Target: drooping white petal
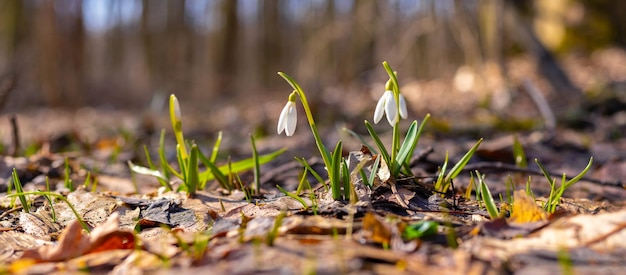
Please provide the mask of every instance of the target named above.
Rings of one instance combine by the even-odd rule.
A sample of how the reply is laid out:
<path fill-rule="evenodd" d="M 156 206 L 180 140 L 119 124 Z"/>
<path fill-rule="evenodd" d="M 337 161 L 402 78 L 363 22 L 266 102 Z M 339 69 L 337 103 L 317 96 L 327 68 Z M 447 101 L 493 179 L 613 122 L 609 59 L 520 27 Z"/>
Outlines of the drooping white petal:
<path fill-rule="evenodd" d="M 297 122 L 297 112 L 295 102 L 289 100 L 284 107 L 281 112 L 277 126 L 277 131 L 279 135 L 285 130 L 287 136 L 291 136 L 294 134 Z"/>
<path fill-rule="evenodd" d="M 291 102 L 287 116 L 287 118 L 285 130 L 287 136 L 292 136 L 295 132 L 295 131 L 297 124 L 297 112 L 295 104 L 295 102 Z"/>
<path fill-rule="evenodd" d="M 384 113 L 385 103 L 385 101 L 387 93 L 385 92 L 380 98 L 378 101 L 375 111 L 374 118 L 374 123 L 377 124 L 381 119 Z"/>
<path fill-rule="evenodd" d="M 399 96 L 399 106 L 400 116 L 404 119 L 406 119 L 408 117 L 407 106 L 405 99 L 401 93 Z"/>
<path fill-rule="evenodd" d="M 385 111 L 387 118 L 388 121 L 391 126 L 394 126 L 395 123 L 397 118 L 396 119 L 397 113 L 397 105 L 395 104 L 395 100 L 392 92 L 390 91 L 386 91 L 387 98 L 385 104 Z"/>
<path fill-rule="evenodd" d="M 277 133 L 280 134 L 284 131 L 286 124 L 287 117 L 289 110 L 289 103 L 287 103 L 282 110 L 280 114 L 279 119 L 277 126 Z"/>

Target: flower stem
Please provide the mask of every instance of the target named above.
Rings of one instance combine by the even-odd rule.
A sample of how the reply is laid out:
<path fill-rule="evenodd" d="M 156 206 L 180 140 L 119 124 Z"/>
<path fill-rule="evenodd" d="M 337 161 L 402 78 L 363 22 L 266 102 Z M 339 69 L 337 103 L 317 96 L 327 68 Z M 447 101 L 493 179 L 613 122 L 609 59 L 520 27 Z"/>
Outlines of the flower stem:
<path fill-rule="evenodd" d="M 331 161 L 330 154 L 324 145 L 318 131 L 309 106 L 308 101 L 305 94 L 302 89 L 293 78 L 286 74 L 282 72 L 277 73 L 286 80 L 291 86 L 298 95 L 305 111 L 306 116 L 315 140 L 317 146 L 326 167 L 329 168 L 331 167 Z"/>
<path fill-rule="evenodd" d="M 400 93 L 399 86 L 396 74 L 391 68 L 387 62 L 383 61 L 383 65 L 391 80 L 393 84 L 393 92 L 395 103 L 396 109 L 396 116 L 393 127 L 392 145 L 391 156 L 391 160 L 390 167 L 390 171 L 395 171 L 395 165 L 402 165 L 396 162 L 396 157 L 400 148 L 400 133 L 399 129 L 400 117 Z M 392 176 L 397 176 L 396 174 Z"/>

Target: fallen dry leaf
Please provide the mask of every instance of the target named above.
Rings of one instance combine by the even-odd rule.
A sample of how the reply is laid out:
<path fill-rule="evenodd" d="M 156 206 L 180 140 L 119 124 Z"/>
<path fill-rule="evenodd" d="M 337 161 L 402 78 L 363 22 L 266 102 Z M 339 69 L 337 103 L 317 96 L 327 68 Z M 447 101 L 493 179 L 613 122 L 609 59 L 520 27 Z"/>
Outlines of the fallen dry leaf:
<path fill-rule="evenodd" d="M 68 260 L 86 254 L 111 250 L 124 249 L 130 249 L 134 248 L 134 235 L 130 232 L 119 230 L 119 215 L 115 212 L 106 221 L 95 228 L 90 235 L 86 234 L 78 221 L 71 222 L 61 234 L 57 245 L 46 245 L 36 249 L 26 251 L 21 259 L 33 259 L 38 262 L 55 262 Z"/>
<path fill-rule="evenodd" d="M 533 198 L 528 195 L 525 191 L 521 190 L 514 191 L 514 202 L 512 212 L 509 221 L 515 223 L 527 223 L 543 221 L 547 220 L 548 215 L 542 208 L 538 206 Z"/>

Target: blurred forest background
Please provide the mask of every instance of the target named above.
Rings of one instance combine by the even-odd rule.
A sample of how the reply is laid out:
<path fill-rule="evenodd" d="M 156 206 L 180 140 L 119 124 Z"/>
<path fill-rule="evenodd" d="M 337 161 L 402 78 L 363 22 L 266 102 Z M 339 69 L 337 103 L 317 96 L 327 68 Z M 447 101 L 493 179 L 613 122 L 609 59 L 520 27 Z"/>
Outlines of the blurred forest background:
<path fill-rule="evenodd" d="M 108 1 L 94 0 L 0 0 L 0 100 L 4 112 L 43 107 L 77 108 L 91 106 L 115 109 L 147 108 L 154 99 L 162 100 L 173 91 L 188 105 L 192 104 L 203 110 L 237 103 L 242 99 L 258 104 L 257 100 L 274 96 L 284 101 L 290 90 L 276 72 L 283 71 L 295 77 L 312 96 L 314 102 L 363 92 L 371 110 L 386 78 L 380 62 L 386 60 L 399 72 L 400 81 L 408 87 L 404 91 L 413 109 L 449 107 L 422 103 L 425 91 L 439 98 L 446 93 L 474 91 L 480 96 L 466 96 L 469 100 L 503 109 L 510 103 L 510 90 L 529 80 L 553 98 L 574 98 L 585 93 L 593 93 L 626 81 L 626 2 L 599 0 L 394 0 L 384 1 L 362 0 L 264 0 L 112 0 Z"/>

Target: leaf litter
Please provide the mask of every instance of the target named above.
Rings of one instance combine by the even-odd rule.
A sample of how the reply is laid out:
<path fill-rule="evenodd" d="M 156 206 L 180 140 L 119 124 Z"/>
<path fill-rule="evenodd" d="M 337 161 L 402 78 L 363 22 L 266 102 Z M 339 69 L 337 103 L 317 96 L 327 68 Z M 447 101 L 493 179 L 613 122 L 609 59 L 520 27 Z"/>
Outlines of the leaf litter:
<path fill-rule="evenodd" d="M 505 216 L 491 221 L 483 206 L 457 193 L 437 194 L 432 187 L 433 164 L 441 163 L 435 154 L 416 164 L 416 177 L 394 179 L 396 183 L 385 183 L 390 171 L 378 171 L 377 181 L 372 189 L 361 183 L 355 184 L 359 201 L 353 204 L 333 200 L 321 185 L 300 194 L 308 208 L 292 198 L 269 192 L 260 197 L 247 198 L 243 192 L 235 191 L 230 194 L 213 191 L 199 191 L 193 199 L 181 193 L 145 188 L 155 182 L 141 181 L 142 192 L 134 195 L 127 176 L 116 174 L 109 184 L 127 185 L 108 190 L 108 186 L 96 192 L 83 188 L 62 191 L 91 229 L 90 234 L 82 228 L 67 205 L 59 201 L 51 205 L 40 196 L 29 196 L 36 210 L 29 213 L 7 209 L 10 198 L 1 198 L 0 240 L 4 245 L 0 251 L 0 258 L 9 272 L 45 273 L 69 271 L 110 271 L 114 273 L 148 272 L 166 269 L 178 269 L 228 274 L 257 272 L 278 273 L 348 273 L 356 271 L 378 273 L 426 273 L 521 272 L 540 266 L 546 270 L 562 270 L 565 262 L 570 262 L 574 269 L 584 271 L 596 265 L 602 265 L 602 271 L 624 266 L 626 215 L 619 201 L 594 200 L 593 196 L 602 196 L 604 191 L 590 188 L 589 198 L 562 198 L 558 212 L 547 215 L 540 206 L 546 201 L 540 196 L 533 198 L 520 191 L 514 192 L 514 205 Z M 37 176 L 58 174 L 57 179 L 63 176 L 61 170 L 42 168 L 64 158 L 53 155 L 44 156 L 57 161 L 44 161 L 35 157 L 22 162 L 12 161 L 10 165 L 18 166 L 30 187 L 42 189 Z M 486 154 L 487 150 L 477 153 L 483 161 L 503 161 L 507 155 L 493 153 L 505 150 L 499 147 Z M 366 161 L 365 169 L 369 172 L 372 156 L 355 150 L 349 154 Z M 313 203 L 306 192 L 315 192 L 318 205 L 317 216 L 311 209 Z M 487 184 L 497 189 L 504 180 L 494 178 Z M 80 166 L 72 172 L 75 182 L 80 182 Z M 582 181 L 579 188 L 603 186 Z M 462 189 L 468 178 L 461 178 L 455 182 Z M 623 196 L 615 187 L 605 187 L 613 191 L 614 196 Z M 499 170 L 492 167 L 491 176 Z M 535 180 L 533 187 L 542 185 Z M 420 237 L 407 237 L 415 233 Z M 607 170 L 601 166 L 599 173 Z"/>

